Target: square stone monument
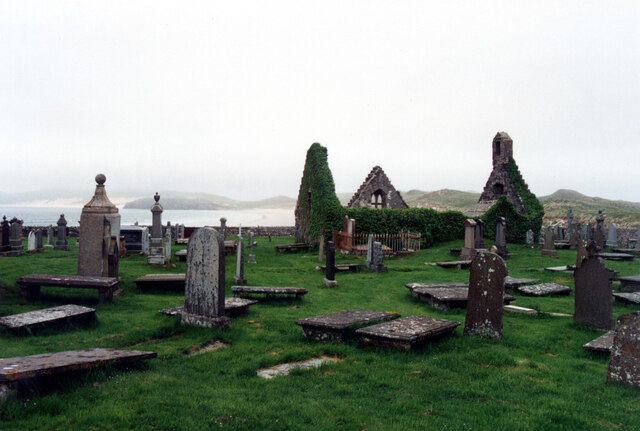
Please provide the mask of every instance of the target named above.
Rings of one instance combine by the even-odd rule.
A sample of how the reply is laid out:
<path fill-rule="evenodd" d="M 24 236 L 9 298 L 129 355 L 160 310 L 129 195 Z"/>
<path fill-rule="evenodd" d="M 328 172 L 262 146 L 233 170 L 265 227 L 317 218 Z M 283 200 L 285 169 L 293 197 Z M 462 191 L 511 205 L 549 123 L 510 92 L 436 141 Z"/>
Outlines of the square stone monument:
<path fill-rule="evenodd" d="M 21 221 L 14 217 L 10 222 L 10 243 L 11 249 L 10 254 L 14 256 L 20 255 L 24 254 L 24 249 L 21 238 Z"/>

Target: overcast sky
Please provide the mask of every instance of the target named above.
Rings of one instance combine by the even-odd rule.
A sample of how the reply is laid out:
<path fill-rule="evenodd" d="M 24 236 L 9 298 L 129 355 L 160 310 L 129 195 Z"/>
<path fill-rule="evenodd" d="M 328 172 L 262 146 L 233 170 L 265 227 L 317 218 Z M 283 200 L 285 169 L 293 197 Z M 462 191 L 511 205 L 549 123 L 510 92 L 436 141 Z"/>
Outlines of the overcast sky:
<path fill-rule="evenodd" d="M 207 192 L 242 199 L 259 199 L 281 194 L 296 198 L 307 148 L 316 141 L 327 147 L 337 192 L 355 191 L 374 165 L 381 165 L 398 190 L 448 188 L 481 192 L 491 170 L 491 142 L 497 131 L 508 131 L 514 142 L 514 157 L 532 191 L 541 196 L 563 187 L 602 197 L 640 202 L 640 1 L 506 1 L 502 2 L 350 1 L 219 1 L 215 2 L 69 1 L 0 1 L 0 192 L 14 192 L 53 187 L 93 188 L 95 173 L 106 173 L 108 192 L 134 187 Z"/>

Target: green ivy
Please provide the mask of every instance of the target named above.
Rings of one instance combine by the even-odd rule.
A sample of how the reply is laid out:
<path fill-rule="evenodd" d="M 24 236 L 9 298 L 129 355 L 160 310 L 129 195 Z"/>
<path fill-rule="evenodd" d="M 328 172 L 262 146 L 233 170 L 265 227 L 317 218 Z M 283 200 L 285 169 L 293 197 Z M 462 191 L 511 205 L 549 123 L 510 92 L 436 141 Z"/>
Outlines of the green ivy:
<path fill-rule="evenodd" d="M 328 153 L 326 148 L 315 142 L 308 149 L 296 207 L 296 242 L 304 242 L 317 243 L 321 235 L 337 229 L 341 226 L 341 219 L 344 214 L 344 209 L 341 205 L 336 195 L 333 177 L 328 165 Z M 311 206 L 309 209 L 309 191 L 311 195 Z"/>
<path fill-rule="evenodd" d="M 464 233 L 463 222 L 467 217 L 459 211 L 448 211 L 440 212 L 427 208 L 387 209 L 373 209 L 366 207 L 357 209 L 351 208 L 345 208 L 346 214 L 349 218 L 355 219 L 357 233 L 395 233 L 401 231 L 410 231 L 422 234 L 422 245 L 426 247 L 440 242 L 463 238 Z"/>
<path fill-rule="evenodd" d="M 497 217 L 501 214 L 506 218 L 506 240 L 512 242 L 524 242 L 527 230 L 532 229 L 534 233 L 534 238 L 538 238 L 540 233 L 542 222 L 544 215 L 544 207 L 534 194 L 529 190 L 514 160 L 511 158 L 504 166 L 521 199 L 525 209 L 525 214 L 520 214 L 506 196 L 501 196 L 498 200 L 481 218 L 484 223 L 484 235 L 492 238 L 495 234 L 495 228 Z"/>

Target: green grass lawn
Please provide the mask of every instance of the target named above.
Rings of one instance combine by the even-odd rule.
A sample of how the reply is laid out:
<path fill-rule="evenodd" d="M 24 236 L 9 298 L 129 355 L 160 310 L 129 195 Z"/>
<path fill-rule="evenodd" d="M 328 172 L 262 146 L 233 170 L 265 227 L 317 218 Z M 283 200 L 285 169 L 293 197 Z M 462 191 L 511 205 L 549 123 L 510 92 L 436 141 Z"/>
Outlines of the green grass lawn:
<path fill-rule="evenodd" d="M 0 404 L 0 429 L 161 429 L 402 430 L 409 429 L 458 430 L 583 430 L 640 430 L 640 391 L 606 383 L 608 357 L 587 353 L 581 346 L 604 332 L 576 326 L 570 318 L 505 313 L 502 341 L 462 336 L 462 325 L 454 336 L 416 351 L 402 352 L 358 348 L 355 342 L 340 344 L 308 341 L 295 321 L 300 318 L 358 308 L 399 312 L 402 316 L 423 315 L 464 322 L 465 310 L 437 311 L 409 295 L 405 282 L 468 282 L 468 271 L 426 266 L 427 261 L 454 260 L 447 249 L 462 246 L 461 241 L 441 244 L 408 257 L 385 260 L 389 272 L 337 273 L 338 288 L 323 289 L 317 253 L 285 254 L 275 253 L 273 245 L 292 242 L 292 238 L 258 238 L 257 265 L 245 264 L 245 275 L 249 285 L 302 286 L 310 291 L 303 299 L 274 301 L 255 304 L 246 315 L 234 319 L 230 329 L 222 331 L 180 325 L 176 319 L 161 315 L 157 310 L 184 304 L 184 295 L 178 292 L 139 292 L 134 285 L 135 278 L 148 273 L 185 272 L 184 262 L 169 269 L 148 267 L 144 257 L 135 255 L 119 261 L 124 293 L 111 303 L 97 304 L 96 290 L 42 288 L 42 300 L 29 304 L 20 298 L 16 278 L 31 273 L 76 274 L 77 248 L 72 238 L 70 252 L 47 249 L 41 253 L 0 260 L 0 316 L 75 302 L 97 308 L 97 323 L 82 327 L 67 327 L 19 337 L 0 329 L 0 358 L 96 347 L 157 351 L 159 357 L 127 368 L 111 368 L 52 379 Z M 558 250 L 558 258 L 540 257 L 540 251 L 509 244 L 512 255 L 507 261 L 510 275 L 552 281 L 574 287 L 572 274 L 542 271 L 543 267 L 575 263 L 575 251 Z M 339 356 L 343 361 L 269 380 L 256 377 L 257 369 L 321 355 Z M 547 312 L 573 313 L 573 297 L 528 298 L 516 293 L 514 304 Z M 620 276 L 640 274 L 640 265 L 635 262 L 607 262 Z M 199 355 L 187 356 L 189 352 L 219 338 L 230 346 Z M 227 257 L 227 296 L 233 283 L 235 256 Z M 338 255 L 337 263 L 364 262 L 364 257 Z M 634 311 L 638 307 L 615 305 L 614 316 Z"/>

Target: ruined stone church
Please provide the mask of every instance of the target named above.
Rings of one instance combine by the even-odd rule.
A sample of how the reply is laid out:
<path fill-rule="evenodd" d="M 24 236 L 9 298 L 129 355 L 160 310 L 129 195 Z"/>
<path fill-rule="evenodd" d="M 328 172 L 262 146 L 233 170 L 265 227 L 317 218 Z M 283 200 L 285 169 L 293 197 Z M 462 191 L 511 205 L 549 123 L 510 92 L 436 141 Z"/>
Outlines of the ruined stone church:
<path fill-rule="evenodd" d="M 368 175 L 365 180 L 350 200 L 347 206 L 350 208 L 360 208 L 364 207 L 377 208 L 404 209 L 409 207 L 404 201 L 399 193 L 391 183 L 381 167 L 375 166 Z"/>
<path fill-rule="evenodd" d="M 512 204 L 518 213 L 525 214 L 525 208 L 521 198 L 505 166 L 513 157 L 513 141 L 506 132 L 498 132 L 493 140 L 492 149 L 493 169 L 476 206 L 472 212 L 475 216 L 482 214 L 492 207 L 501 196 L 505 195 Z M 526 183 L 523 185 L 528 189 Z"/>

